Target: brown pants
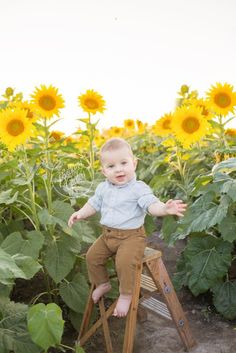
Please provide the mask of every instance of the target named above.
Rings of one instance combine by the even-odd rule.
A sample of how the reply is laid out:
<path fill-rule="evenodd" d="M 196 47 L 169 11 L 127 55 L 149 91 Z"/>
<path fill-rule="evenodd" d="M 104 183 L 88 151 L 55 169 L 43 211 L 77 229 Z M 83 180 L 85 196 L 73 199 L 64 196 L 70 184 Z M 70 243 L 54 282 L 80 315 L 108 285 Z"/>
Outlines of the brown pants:
<path fill-rule="evenodd" d="M 120 286 L 119 290 L 121 294 L 132 294 L 134 283 L 134 273 L 136 266 L 141 260 L 144 253 L 145 245 L 145 239 L 146 237 L 144 227 L 128 230 L 121 230 L 103 226 L 102 234 L 88 250 L 86 257 L 88 272 L 90 281 L 97 286 L 103 283 L 109 282 L 109 277 L 106 268 L 106 263 L 108 258 L 115 255 L 115 264 Z"/>

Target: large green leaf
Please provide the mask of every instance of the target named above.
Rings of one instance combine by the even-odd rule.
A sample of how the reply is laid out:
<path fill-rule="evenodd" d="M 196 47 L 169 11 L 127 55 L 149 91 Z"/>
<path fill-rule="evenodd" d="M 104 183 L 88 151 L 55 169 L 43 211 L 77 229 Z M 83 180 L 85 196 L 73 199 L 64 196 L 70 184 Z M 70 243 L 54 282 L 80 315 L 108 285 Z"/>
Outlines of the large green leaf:
<path fill-rule="evenodd" d="M 234 171 L 236 171 L 236 158 L 230 158 L 226 160 L 219 163 L 214 166 L 212 170 L 213 176 L 214 176 L 219 173 L 224 173 L 228 174 Z"/>
<path fill-rule="evenodd" d="M 13 258 L 3 250 L 0 247 L 0 279 L 1 283 L 5 284 L 6 283 L 5 280 L 15 278 L 23 278 L 25 279 L 26 277 L 22 270 L 17 266 Z"/>
<path fill-rule="evenodd" d="M 29 256 L 35 259 L 37 259 L 39 255 L 39 252 L 43 245 L 44 241 L 44 237 L 42 233 L 38 231 L 31 231 L 25 233 L 23 238 L 20 232 L 15 232 L 8 235 L 1 245 L 2 249 L 11 255 L 18 253 Z"/>
<path fill-rule="evenodd" d="M 213 301 L 216 308 L 218 312 L 222 314 L 225 318 L 232 320 L 236 318 L 236 281 L 232 282 L 228 281 L 222 284 L 218 285 L 214 288 L 214 292 Z"/>
<path fill-rule="evenodd" d="M 62 318 L 62 312 L 59 306 L 54 303 L 46 304 L 40 303 L 33 306 L 29 309 L 27 318 L 28 322 L 28 327 L 32 340 L 39 346 L 46 350 L 50 347 L 60 344 L 64 326 L 64 321 Z"/>
<path fill-rule="evenodd" d="M 80 250 L 80 240 L 76 237 L 70 236 L 63 234 L 57 238 L 53 238 L 48 245 L 47 248 L 44 260 L 45 265 L 48 272 L 53 279 L 56 283 L 60 282 L 70 271 L 73 267 L 76 257 Z"/>
<path fill-rule="evenodd" d="M 18 303 L 11 302 L 5 299 L 0 298 L 0 352 L 3 353 L 15 352 L 16 353 L 38 353 L 42 351 L 40 348 L 33 343 L 28 331 L 27 326 L 27 316 L 28 306 Z"/>
<path fill-rule="evenodd" d="M 87 243 L 93 243 L 96 239 L 94 230 L 86 221 L 78 222 L 75 223 L 71 229 L 67 225 L 69 219 L 71 215 L 71 214 L 75 212 L 73 208 L 67 203 L 60 201 L 56 201 L 54 202 L 53 203 L 53 209 L 54 217 L 56 218 L 56 222 L 60 224 L 63 230 L 66 234 L 77 236 L 83 241 Z M 59 220 L 60 218 L 61 222 L 59 223 L 58 219 Z"/>
<path fill-rule="evenodd" d="M 83 313 L 87 300 L 88 297 L 89 287 L 85 278 L 81 273 L 77 273 L 71 281 L 62 281 L 59 288 L 60 294 L 65 303 L 74 311 L 79 313 Z"/>
<path fill-rule="evenodd" d="M 219 225 L 219 230 L 224 240 L 231 242 L 235 241 L 236 239 L 236 217 L 232 215 L 231 216 L 225 217 L 221 223 Z"/>
<path fill-rule="evenodd" d="M 17 254 L 12 256 L 8 254 L 3 250 L 0 247 L 0 282 L 6 285 L 10 284 L 12 283 L 12 279 L 17 278 L 29 279 L 33 277 L 34 275 L 41 267 L 35 260 L 30 257 Z"/>
<path fill-rule="evenodd" d="M 224 193 L 226 193 L 232 200 L 232 201 L 236 202 L 236 180 L 232 180 L 234 179 L 230 180 L 224 183 L 222 186 L 221 192 Z"/>
<path fill-rule="evenodd" d="M 224 241 L 221 239 L 210 236 L 201 238 L 197 237 L 190 240 L 184 252 L 187 263 L 189 274 L 188 281 L 188 285 L 194 295 L 206 292 L 208 289 L 213 288 L 216 283 L 225 276 L 231 263 L 232 259 L 231 253 L 233 249 L 233 244 Z"/>
<path fill-rule="evenodd" d="M 26 279 L 30 279 L 40 270 L 42 266 L 36 261 L 32 258 L 28 256 L 26 256 L 19 254 L 17 254 L 12 256 L 17 266 L 22 270 L 24 274 Z"/>
<path fill-rule="evenodd" d="M 12 189 L 8 189 L 10 190 L 2 191 L 0 194 L 0 204 L 4 204 L 8 205 L 13 203 L 17 200 L 18 192 L 19 191 L 15 192 L 15 193 L 12 197 L 10 196 L 12 191 Z"/>
<path fill-rule="evenodd" d="M 215 204 L 211 201 L 212 195 L 207 194 L 207 195 L 204 195 L 199 199 L 190 207 L 189 211 L 186 216 L 181 223 L 187 228 L 186 233 L 190 234 L 192 232 L 200 232 L 204 230 L 208 229 L 219 223 L 224 219 L 226 215 L 231 201 L 230 200 L 229 196 L 225 195 L 222 196 L 219 205 Z M 205 203 L 205 200 L 208 195 L 208 198 L 207 203 Z"/>

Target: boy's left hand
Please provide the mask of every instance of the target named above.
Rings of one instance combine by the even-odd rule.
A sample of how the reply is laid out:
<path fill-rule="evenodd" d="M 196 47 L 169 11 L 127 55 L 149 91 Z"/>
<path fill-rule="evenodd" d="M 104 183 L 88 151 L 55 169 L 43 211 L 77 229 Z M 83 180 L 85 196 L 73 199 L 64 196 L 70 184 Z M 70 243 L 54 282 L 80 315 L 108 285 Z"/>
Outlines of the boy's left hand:
<path fill-rule="evenodd" d="M 187 207 L 187 204 L 183 203 L 183 201 L 181 200 L 173 200 L 171 199 L 167 201 L 165 205 L 166 207 L 166 211 L 168 215 L 176 215 L 180 217 L 183 217 Z"/>

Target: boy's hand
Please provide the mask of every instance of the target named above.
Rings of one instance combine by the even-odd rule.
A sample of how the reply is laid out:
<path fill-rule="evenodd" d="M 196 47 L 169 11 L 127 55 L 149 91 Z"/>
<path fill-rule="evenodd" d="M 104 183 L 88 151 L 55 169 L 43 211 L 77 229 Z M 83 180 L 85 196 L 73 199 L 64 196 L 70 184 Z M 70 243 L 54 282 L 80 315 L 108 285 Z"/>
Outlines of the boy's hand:
<path fill-rule="evenodd" d="M 183 201 L 181 200 L 173 200 L 171 199 L 167 201 L 165 205 L 167 214 L 170 215 L 176 215 L 180 217 L 183 217 L 187 207 L 187 204 L 183 203 Z"/>
<path fill-rule="evenodd" d="M 82 218 L 79 213 L 80 212 L 77 212 L 73 213 L 69 219 L 68 224 L 69 227 L 73 227 L 71 226 L 77 221 L 81 220 Z"/>

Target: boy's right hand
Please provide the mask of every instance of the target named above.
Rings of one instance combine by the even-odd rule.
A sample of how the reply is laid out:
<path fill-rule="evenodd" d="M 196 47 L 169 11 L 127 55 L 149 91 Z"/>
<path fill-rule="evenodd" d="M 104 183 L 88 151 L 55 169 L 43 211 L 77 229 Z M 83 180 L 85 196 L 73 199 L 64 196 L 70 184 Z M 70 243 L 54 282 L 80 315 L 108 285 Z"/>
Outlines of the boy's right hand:
<path fill-rule="evenodd" d="M 72 226 L 75 222 L 80 220 L 82 219 L 80 215 L 79 216 L 79 212 L 74 212 L 76 213 L 73 213 L 69 219 L 68 224 L 69 227 L 73 227 Z"/>

